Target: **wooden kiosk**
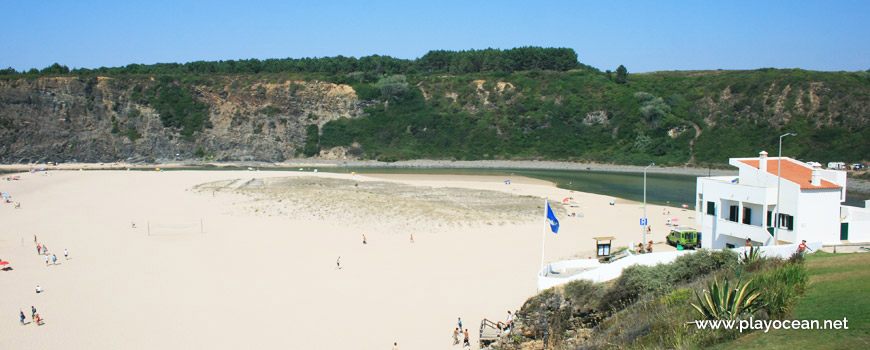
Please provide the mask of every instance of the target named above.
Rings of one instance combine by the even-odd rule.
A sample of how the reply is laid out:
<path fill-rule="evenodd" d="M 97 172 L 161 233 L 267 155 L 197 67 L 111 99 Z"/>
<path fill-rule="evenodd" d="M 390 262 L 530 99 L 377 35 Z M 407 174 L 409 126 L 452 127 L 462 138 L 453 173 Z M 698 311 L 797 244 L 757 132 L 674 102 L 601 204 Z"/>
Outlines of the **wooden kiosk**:
<path fill-rule="evenodd" d="M 609 257 L 611 254 L 611 249 L 612 241 L 616 237 L 609 236 L 607 237 L 592 237 L 596 240 L 597 256 L 598 258 L 605 257 Z"/>

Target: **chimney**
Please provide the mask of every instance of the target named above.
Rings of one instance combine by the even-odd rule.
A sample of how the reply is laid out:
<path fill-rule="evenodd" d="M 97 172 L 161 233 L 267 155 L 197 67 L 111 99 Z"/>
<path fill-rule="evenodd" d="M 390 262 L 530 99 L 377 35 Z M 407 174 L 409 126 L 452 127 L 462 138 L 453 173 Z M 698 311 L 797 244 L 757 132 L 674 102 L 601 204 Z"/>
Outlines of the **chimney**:
<path fill-rule="evenodd" d="M 759 154 L 759 168 L 762 173 L 766 173 L 767 171 L 767 157 L 768 153 L 765 151 L 761 151 Z"/>
<path fill-rule="evenodd" d="M 813 166 L 812 168 L 811 183 L 812 186 L 820 186 L 821 176 L 821 169 L 817 166 Z"/>

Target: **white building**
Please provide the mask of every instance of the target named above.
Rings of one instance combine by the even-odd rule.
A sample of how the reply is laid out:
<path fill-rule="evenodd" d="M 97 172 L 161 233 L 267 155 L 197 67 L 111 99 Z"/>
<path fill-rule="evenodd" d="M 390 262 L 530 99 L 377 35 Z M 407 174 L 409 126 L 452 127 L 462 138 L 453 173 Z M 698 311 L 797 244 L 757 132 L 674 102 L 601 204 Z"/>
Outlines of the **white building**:
<path fill-rule="evenodd" d="M 730 158 L 729 164 L 738 168 L 738 176 L 702 177 L 697 178 L 696 220 L 702 234 L 702 248 L 712 248 L 739 247 L 745 245 L 747 237 L 755 244 L 774 245 L 774 218 L 776 214 L 778 169 L 779 158 L 769 158 L 763 150 L 758 158 Z M 782 168 L 778 239 L 781 244 L 821 241 L 825 244 L 842 244 L 841 235 L 841 206 L 846 194 L 846 171 L 824 170 L 784 156 L 781 160 Z M 853 242 L 863 240 L 867 234 L 854 232 Z"/>

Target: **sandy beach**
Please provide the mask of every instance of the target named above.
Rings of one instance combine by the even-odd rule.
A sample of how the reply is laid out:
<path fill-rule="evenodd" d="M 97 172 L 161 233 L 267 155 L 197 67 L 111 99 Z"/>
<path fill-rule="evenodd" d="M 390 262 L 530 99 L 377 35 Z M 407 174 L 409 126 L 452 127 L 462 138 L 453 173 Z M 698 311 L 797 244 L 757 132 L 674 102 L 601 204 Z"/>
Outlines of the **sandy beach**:
<path fill-rule="evenodd" d="M 535 293 L 536 272 L 540 267 L 544 196 L 549 198 L 562 225 L 559 234 L 546 233 L 545 261 L 594 255 L 594 236 L 616 236 L 615 247 L 640 241 L 642 208 L 637 202 L 560 189 L 544 181 L 513 176 L 508 186 L 500 176 L 380 175 L 376 176 L 305 172 L 207 171 L 109 171 L 52 171 L 47 175 L 22 172 L 20 181 L 0 181 L 0 188 L 23 206 L 16 210 L 11 203 L 0 205 L 0 259 L 11 262 L 12 271 L 0 271 L 0 309 L 2 313 L 0 349 L 156 349 L 208 348 L 221 349 L 272 347 L 335 349 L 389 349 L 395 341 L 403 349 L 451 349 L 451 334 L 460 316 L 476 347 L 479 322 L 484 318 L 502 320 Z M 694 212 L 669 207 L 670 216 L 662 215 L 663 207 L 648 205 L 653 241 L 664 242 L 667 217 L 692 225 Z M 45 325 L 19 325 L 18 310 L 23 310 L 30 322 L 30 306 L 35 306 Z M 37 254 L 34 234 L 59 260 L 47 266 L 43 256 Z M 575 207 L 555 204 L 572 196 Z M 69 249 L 69 261 L 63 258 L 63 249 Z M 672 249 L 658 243 L 655 250 Z M 36 284 L 46 291 L 35 294 Z M 335 267 L 340 255 L 342 269 Z M 584 217 L 567 217 L 572 212 Z"/>

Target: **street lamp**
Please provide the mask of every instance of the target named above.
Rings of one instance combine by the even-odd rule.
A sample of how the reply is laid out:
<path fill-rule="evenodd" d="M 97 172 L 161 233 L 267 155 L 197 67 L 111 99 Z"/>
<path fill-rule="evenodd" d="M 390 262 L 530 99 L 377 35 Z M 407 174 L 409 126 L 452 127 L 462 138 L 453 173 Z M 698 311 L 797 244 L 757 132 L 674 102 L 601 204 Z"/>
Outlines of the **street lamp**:
<path fill-rule="evenodd" d="M 646 243 L 646 234 L 648 225 L 646 211 L 646 173 L 648 168 L 655 165 L 654 161 L 653 163 L 644 168 L 644 180 L 643 211 L 643 221 L 645 221 L 645 223 L 642 227 L 643 235 L 643 239 L 641 243 L 644 244 Z"/>
<path fill-rule="evenodd" d="M 779 217 L 780 211 L 780 200 L 781 178 L 782 151 L 782 141 L 783 137 L 788 136 L 795 136 L 798 134 L 794 131 L 784 134 L 779 137 L 779 146 L 778 169 L 777 198 L 776 205 L 776 214 L 773 219 L 774 223 L 774 245 L 778 245 L 778 231 L 780 223 Z M 758 167 L 761 167 L 760 163 Z"/>

